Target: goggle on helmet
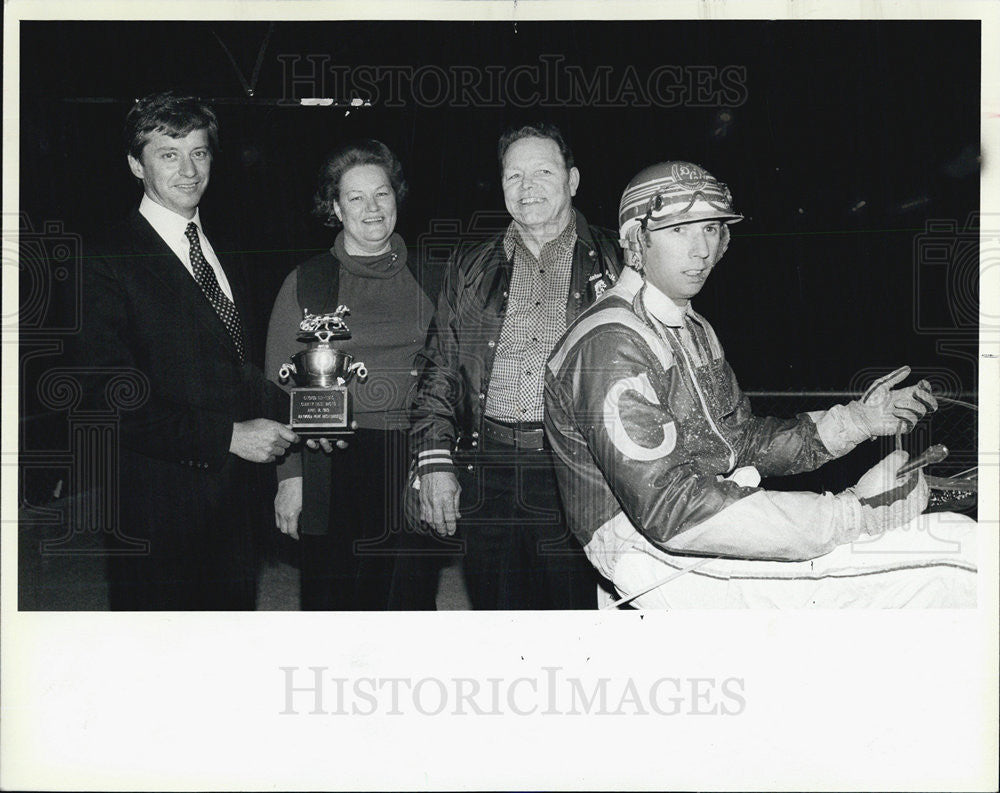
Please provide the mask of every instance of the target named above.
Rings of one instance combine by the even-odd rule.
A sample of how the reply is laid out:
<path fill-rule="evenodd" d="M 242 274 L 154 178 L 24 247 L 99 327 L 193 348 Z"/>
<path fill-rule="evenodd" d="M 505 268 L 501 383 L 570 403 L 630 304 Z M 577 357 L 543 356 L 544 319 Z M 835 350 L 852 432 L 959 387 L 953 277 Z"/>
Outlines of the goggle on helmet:
<path fill-rule="evenodd" d="M 744 217 L 733 209 L 731 193 L 728 187 L 698 165 L 682 161 L 668 161 L 645 168 L 631 180 L 622 195 L 619 211 L 620 242 L 623 248 L 635 247 L 639 230 L 652 231 L 681 224 L 714 220 L 720 220 L 728 224 L 740 221 Z"/>

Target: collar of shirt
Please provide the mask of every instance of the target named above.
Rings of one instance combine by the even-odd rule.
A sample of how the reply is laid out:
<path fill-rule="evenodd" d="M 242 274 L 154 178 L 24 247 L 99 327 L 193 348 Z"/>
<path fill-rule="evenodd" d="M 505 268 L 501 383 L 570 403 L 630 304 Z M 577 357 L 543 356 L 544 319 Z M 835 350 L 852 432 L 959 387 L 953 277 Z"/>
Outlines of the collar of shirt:
<path fill-rule="evenodd" d="M 693 311 L 688 303 L 682 308 L 654 286 L 647 279 L 642 299 L 646 310 L 654 317 L 666 326 L 675 327 L 683 327 L 686 316 L 690 316 Z"/>
<path fill-rule="evenodd" d="M 641 295 L 644 306 L 649 315 L 663 325 L 671 328 L 676 335 L 681 345 L 691 357 L 696 367 L 702 367 L 714 360 L 722 357 L 721 349 L 706 329 L 706 324 L 701 321 L 689 302 L 683 308 L 678 306 L 667 296 L 647 281 Z"/>
<path fill-rule="evenodd" d="M 617 295 L 631 302 L 642 287 L 644 283 L 643 276 L 631 267 L 623 267 L 614 285 L 609 288 L 605 294 Z"/>
<path fill-rule="evenodd" d="M 198 208 L 191 219 L 187 219 L 152 200 L 144 193 L 138 212 L 144 217 L 182 263 L 192 277 L 194 277 L 193 267 L 190 261 L 190 243 L 185 234 L 187 225 L 192 222 L 197 226 L 203 255 L 212 268 L 223 292 L 232 301 L 233 295 L 229 282 L 219 260 L 201 227 Z"/>
<path fill-rule="evenodd" d="M 140 214 L 150 223 L 157 232 L 169 244 L 172 239 L 181 239 L 187 244 L 185 233 L 188 224 L 193 221 L 201 232 L 199 211 L 196 207 L 195 214 L 191 219 L 187 219 L 154 201 L 144 194 L 139 209 Z M 180 257 L 184 259 L 188 257 Z"/>
<path fill-rule="evenodd" d="M 512 221 L 508 227 L 503 240 L 504 251 L 507 259 L 511 260 L 518 249 L 528 256 L 530 261 L 539 261 L 550 246 L 561 248 L 567 247 L 572 248 L 576 240 L 576 211 L 571 213 L 570 219 L 566 226 L 558 236 L 543 245 L 537 258 L 531 252 L 524 243 L 523 238 L 516 222 Z"/>

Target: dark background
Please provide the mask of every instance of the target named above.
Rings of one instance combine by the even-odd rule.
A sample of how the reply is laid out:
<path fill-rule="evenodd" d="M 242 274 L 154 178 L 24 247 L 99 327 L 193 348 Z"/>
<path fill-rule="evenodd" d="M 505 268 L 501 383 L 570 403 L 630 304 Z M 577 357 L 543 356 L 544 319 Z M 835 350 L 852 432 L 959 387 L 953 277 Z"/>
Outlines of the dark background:
<path fill-rule="evenodd" d="M 21 122 L 22 297 L 33 309 L 22 313 L 22 450 L 65 447 L 63 419 L 39 406 L 37 378 L 55 363 L 75 315 L 73 266 L 53 277 L 53 241 L 67 236 L 71 250 L 132 210 L 141 195 L 126 166 L 120 128 L 133 98 L 172 86 L 216 101 L 223 142 L 202 207 L 207 227 L 224 224 L 245 256 L 256 287 L 253 335 L 262 342 L 271 301 L 288 270 L 332 242 L 332 234 L 309 214 L 316 171 L 324 154 L 347 139 L 371 135 L 384 141 L 401 156 L 412 189 L 397 226 L 411 245 L 438 220 L 467 222 L 476 210 L 503 211 L 494 144 L 506 124 L 542 117 L 562 126 L 583 176 L 576 202 L 591 223 L 614 228 L 621 189 L 640 168 L 659 160 L 688 158 L 728 183 L 746 220 L 734 227 L 731 248 L 695 305 L 714 325 L 745 391 L 839 391 L 862 388 L 865 380 L 907 362 L 943 392 L 975 399 L 978 254 L 972 227 L 979 197 L 980 27 L 979 22 L 599 22 L 542 23 L 156 23 L 22 23 Z M 405 91 L 403 106 L 346 108 L 329 78 L 321 95 L 335 97 L 336 107 L 283 106 L 291 91 L 281 56 L 326 56 L 328 65 L 492 66 L 504 70 L 554 55 L 590 74 L 605 65 L 615 86 L 631 63 L 642 79 L 659 64 L 745 68 L 742 91 L 702 104 L 692 96 L 670 108 L 612 101 L 526 107 L 427 106 Z M 952 448 L 974 455 L 975 418 L 950 409 L 935 417 L 934 432 L 957 432 Z M 873 449 L 821 478 L 794 478 L 789 486 L 837 487 L 850 483 L 879 452 Z M 758 397 L 756 412 L 789 414 L 831 403 Z M 252 98 L 239 78 L 249 82 L 266 36 Z M 291 98 L 317 94 L 297 83 Z"/>

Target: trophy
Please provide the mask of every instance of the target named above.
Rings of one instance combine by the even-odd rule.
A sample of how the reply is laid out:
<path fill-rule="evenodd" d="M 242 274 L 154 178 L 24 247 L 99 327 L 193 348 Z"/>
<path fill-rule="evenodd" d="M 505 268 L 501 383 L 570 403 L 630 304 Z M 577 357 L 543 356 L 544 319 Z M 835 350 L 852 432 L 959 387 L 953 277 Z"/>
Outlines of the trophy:
<path fill-rule="evenodd" d="M 304 318 L 300 324 L 299 341 L 308 342 L 308 347 L 292 356 L 290 363 L 283 364 L 279 372 L 279 380 L 283 385 L 292 377 L 296 385 L 290 391 L 291 399 L 290 424 L 293 431 L 304 437 L 320 437 L 351 434 L 352 409 L 347 385 L 355 375 L 361 383 L 368 377 L 364 362 L 355 362 L 352 355 L 332 346 L 331 341 L 349 339 L 352 335 L 343 318 L 350 313 L 347 306 L 341 304 L 333 313 L 313 315 L 304 310 Z"/>

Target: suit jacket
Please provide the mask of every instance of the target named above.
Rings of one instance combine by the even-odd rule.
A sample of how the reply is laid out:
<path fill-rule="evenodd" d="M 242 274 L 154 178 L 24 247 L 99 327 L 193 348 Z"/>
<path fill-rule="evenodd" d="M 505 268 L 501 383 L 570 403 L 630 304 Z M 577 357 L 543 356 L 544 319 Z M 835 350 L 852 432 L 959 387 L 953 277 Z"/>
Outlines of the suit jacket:
<path fill-rule="evenodd" d="M 152 540 L 151 555 L 176 559 L 190 556 L 193 563 L 212 565 L 207 543 L 212 536 L 246 536 L 241 552 L 252 552 L 251 537 L 261 520 L 272 520 L 267 479 L 273 479 L 273 466 L 249 463 L 228 452 L 233 423 L 260 417 L 288 421 L 288 396 L 250 363 L 241 363 L 231 336 L 196 282 L 154 229 L 136 210 L 85 258 L 83 280 L 83 319 L 78 358 L 87 369 L 85 392 L 92 408 L 118 410 L 118 477 L 109 500 L 112 524 L 117 500 L 118 526 L 126 536 Z M 245 278 L 233 258 L 219 256 L 245 325 L 248 320 L 249 302 Z"/>

